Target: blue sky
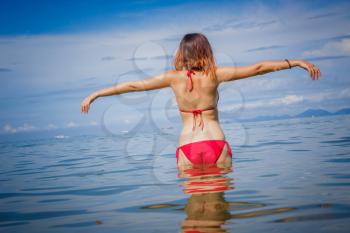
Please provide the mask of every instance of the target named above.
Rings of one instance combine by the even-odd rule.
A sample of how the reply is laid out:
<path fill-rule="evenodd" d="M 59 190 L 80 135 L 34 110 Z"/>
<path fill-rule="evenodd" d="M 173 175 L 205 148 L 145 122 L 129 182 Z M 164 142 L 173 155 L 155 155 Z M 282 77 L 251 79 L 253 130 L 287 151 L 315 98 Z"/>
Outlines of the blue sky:
<path fill-rule="evenodd" d="M 350 94 L 349 64 L 350 50 L 350 1 L 161 1 L 12 1 L 0 2 L 0 79 L 2 90 L 0 94 L 0 133 L 11 134 L 23 132 L 108 125 L 116 130 L 129 130 L 146 117 L 150 117 L 161 126 L 171 123 L 173 118 L 179 121 L 173 94 L 168 90 L 158 90 L 145 93 L 135 93 L 98 99 L 88 115 L 82 115 L 79 108 L 81 100 L 92 91 L 124 81 L 142 79 L 172 68 L 171 59 L 183 35 L 190 32 L 202 32 L 209 38 L 219 65 L 246 65 L 265 60 L 292 59 L 306 59 L 318 66 L 324 76 L 319 81 L 312 81 L 304 70 L 297 68 L 277 72 L 229 83 L 221 87 L 220 111 L 235 119 L 274 114 L 296 114 L 308 108 L 322 108 L 332 111 L 349 106 Z"/>

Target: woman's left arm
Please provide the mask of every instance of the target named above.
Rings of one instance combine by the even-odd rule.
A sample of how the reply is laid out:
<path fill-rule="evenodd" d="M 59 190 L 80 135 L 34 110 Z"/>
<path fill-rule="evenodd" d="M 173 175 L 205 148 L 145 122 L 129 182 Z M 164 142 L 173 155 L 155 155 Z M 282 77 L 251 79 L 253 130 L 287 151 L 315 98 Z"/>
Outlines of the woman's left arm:
<path fill-rule="evenodd" d="M 263 61 L 261 64 L 259 75 L 271 72 L 278 71 L 284 69 L 286 69 L 298 66 L 304 69 L 309 72 L 311 79 L 316 80 L 321 76 L 321 73 L 318 67 L 317 67 L 313 64 L 304 60 L 291 60 L 285 61 L 287 60 L 279 61 L 273 61 L 269 60 L 271 61 Z"/>
<path fill-rule="evenodd" d="M 310 73 L 310 77 L 314 80 L 317 80 L 321 75 L 320 70 L 315 65 L 304 60 L 265 60 L 251 65 L 238 67 L 234 66 L 230 67 L 219 67 L 217 70 L 218 81 L 223 82 L 232 81 L 245 78 L 253 77 L 258 75 L 262 75 L 268 73 L 299 66 L 300 67 L 306 70 Z"/>
<path fill-rule="evenodd" d="M 169 87 L 171 83 L 172 76 L 174 76 L 174 71 L 168 71 L 153 77 L 142 80 L 134 81 L 130 81 L 118 84 L 111 87 L 102 89 L 94 92 L 88 96 L 82 101 L 81 106 L 81 113 L 88 113 L 91 103 L 95 100 L 100 97 L 115 95 L 131 92 L 141 91 L 145 91 Z"/>

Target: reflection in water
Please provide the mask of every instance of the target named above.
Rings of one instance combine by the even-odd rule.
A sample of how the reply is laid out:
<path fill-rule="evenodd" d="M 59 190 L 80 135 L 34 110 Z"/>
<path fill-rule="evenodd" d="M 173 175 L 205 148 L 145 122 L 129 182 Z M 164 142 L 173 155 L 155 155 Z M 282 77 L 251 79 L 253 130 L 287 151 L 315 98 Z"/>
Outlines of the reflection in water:
<path fill-rule="evenodd" d="M 232 166 L 228 167 L 221 167 L 217 165 L 211 165 L 204 167 L 178 167 L 179 173 L 179 177 L 188 179 L 182 183 L 184 193 L 192 195 L 188 199 L 187 203 L 185 206 L 184 210 L 187 216 L 183 221 L 181 225 L 182 232 L 228 232 L 222 228 L 225 221 L 231 218 L 229 209 L 231 204 L 225 200 L 224 193 L 227 190 L 233 189 L 233 179 L 226 176 L 229 173 L 233 171 Z"/>
<path fill-rule="evenodd" d="M 233 170 L 233 166 L 225 167 L 217 165 L 209 165 L 211 166 L 191 167 L 178 167 L 178 177 L 187 179 L 182 184 L 183 192 L 190 195 L 186 203 L 182 208 L 182 204 L 159 204 L 144 206 L 141 209 L 156 209 L 173 208 L 176 210 L 182 210 L 186 213 L 186 217 L 181 224 L 181 232 L 195 232 L 199 233 L 216 232 L 228 232 L 223 226 L 227 220 L 244 218 L 255 217 L 290 211 L 297 208 L 276 208 L 260 210 L 255 210 L 247 212 L 233 214 L 230 212 L 239 211 L 250 210 L 267 206 L 265 204 L 240 201 L 241 202 L 230 202 L 225 199 L 225 191 L 234 189 L 233 179 L 228 176 Z"/>
<path fill-rule="evenodd" d="M 233 167 L 222 167 L 215 165 L 204 167 L 178 167 L 178 178 L 185 178 L 181 185 L 185 194 L 190 195 L 185 204 L 178 204 L 168 203 L 143 206 L 142 209 L 150 209 L 154 210 L 161 209 L 171 209 L 177 211 L 183 211 L 187 214 L 180 226 L 182 232 L 194 232 L 198 233 L 219 232 L 228 232 L 224 227 L 227 220 L 236 220 L 250 218 L 271 216 L 275 216 L 278 218 L 268 218 L 267 221 L 271 223 L 296 222 L 303 221 L 348 218 L 350 217 L 349 211 L 350 207 L 346 205 L 326 203 L 272 208 L 263 203 L 259 203 L 240 201 L 233 202 L 225 200 L 225 192 L 228 190 L 234 190 L 233 178 L 228 177 L 233 171 Z M 311 214 L 307 215 L 297 215 L 301 212 L 316 210 L 321 213 L 321 209 L 331 209 L 335 209 L 332 212 Z M 294 216 L 284 216 L 284 213 L 294 213 Z"/>
<path fill-rule="evenodd" d="M 178 167 L 179 174 L 177 176 L 188 179 L 182 183 L 184 193 L 192 195 L 189 198 L 184 210 L 187 215 L 186 219 L 181 223 L 182 232 L 228 232 L 222 227 L 227 220 L 232 219 L 255 217 L 263 215 L 269 215 L 277 213 L 288 212 L 296 208 L 276 208 L 233 214 L 229 211 L 236 211 L 248 209 L 261 208 L 266 206 L 266 204 L 242 202 L 229 202 L 225 200 L 225 191 L 234 189 L 233 178 L 229 178 L 228 174 L 234 171 L 231 163 L 230 166 L 211 165 L 204 167 Z"/>
<path fill-rule="evenodd" d="M 183 221 L 181 225 L 183 232 L 192 232 L 195 230 L 198 232 L 227 232 L 222 227 L 226 220 L 230 219 L 229 204 L 224 197 L 224 192 L 217 192 L 213 193 L 206 193 L 198 194 L 200 193 L 192 194 L 188 201 L 185 207 L 185 211 L 188 217 Z"/>

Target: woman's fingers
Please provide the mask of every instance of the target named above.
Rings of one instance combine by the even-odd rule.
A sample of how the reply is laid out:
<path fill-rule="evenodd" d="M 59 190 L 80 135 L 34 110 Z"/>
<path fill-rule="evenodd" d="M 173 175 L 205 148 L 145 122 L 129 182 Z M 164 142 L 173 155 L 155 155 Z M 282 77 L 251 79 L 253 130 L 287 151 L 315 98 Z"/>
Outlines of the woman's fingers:
<path fill-rule="evenodd" d="M 89 109 L 89 108 L 91 101 L 89 97 L 88 97 L 84 99 L 81 104 L 81 112 L 84 113 L 88 113 Z"/>
<path fill-rule="evenodd" d="M 314 66 L 315 75 L 315 79 L 318 80 L 321 74 L 320 75 L 320 71 L 319 68 L 315 67 Z"/>
<path fill-rule="evenodd" d="M 316 81 L 318 78 L 318 74 L 316 66 L 315 68 L 314 66 L 315 76 Z"/>
<path fill-rule="evenodd" d="M 321 75 L 321 73 L 318 67 L 317 68 L 314 64 L 304 61 L 305 62 L 301 63 L 300 67 L 301 67 L 308 71 L 310 75 L 310 78 L 313 80 L 318 80 Z"/>
<path fill-rule="evenodd" d="M 318 79 L 317 68 L 318 67 L 315 67 L 312 63 L 311 68 L 312 78 L 313 80 L 317 80 Z"/>
<path fill-rule="evenodd" d="M 88 113 L 89 109 L 89 104 L 85 104 L 85 112 Z"/>
<path fill-rule="evenodd" d="M 309 73 L 311 79 L 313 79 L 313 75 L 312 77 L 313 73 L 312 68 L 309 66 L 307 66 L 307 69 Z"/>
<path fill-rule="evenodd" d="M 312 76 L 312 68 L 308 67 L 309 74 L 311 78 L 312 79 L 313 79 Z"/>
<path fill-rule="evenodd" d="M 314 67 L 316 80 L 318 80 L 319 76 L 318 75 L 318 68 L 316 66 Z"/>
<path fill-rule="evenodd" d="M 83 102 L 81 106 L 81 112 L 84 113 L 88 113 L 89 109 L 89 105 L 90 104 L 86 103 Z"/>
<path fill-rule="evenodd" d="M 315 72 L 313 67 L 310 68 L 311 72 L 311 77 L 314 81 L 315 79 Z"/>

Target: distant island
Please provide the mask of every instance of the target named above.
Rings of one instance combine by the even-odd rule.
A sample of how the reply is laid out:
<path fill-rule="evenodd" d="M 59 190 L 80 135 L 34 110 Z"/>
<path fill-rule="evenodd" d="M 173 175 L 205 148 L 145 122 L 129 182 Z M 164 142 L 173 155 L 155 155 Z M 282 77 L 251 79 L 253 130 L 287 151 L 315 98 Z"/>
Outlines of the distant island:
<path fill-rule="evenodd" d="M 296 115 L 279 115 L 275 116 L 271 115 L 267 116 L 258 116 L 254 118 L 244 119 L 239 119 L 245 122 L 258 121 L 263 121 L 278 120 L 289 119 L 298 118 L 317 117 L 332 116 L 341 115 L 345 115 L 350 114 L 350 108 L 344 108 L 332 113 L 332 112 L 321 109 L 309 109 L 303 112 Z"/>

